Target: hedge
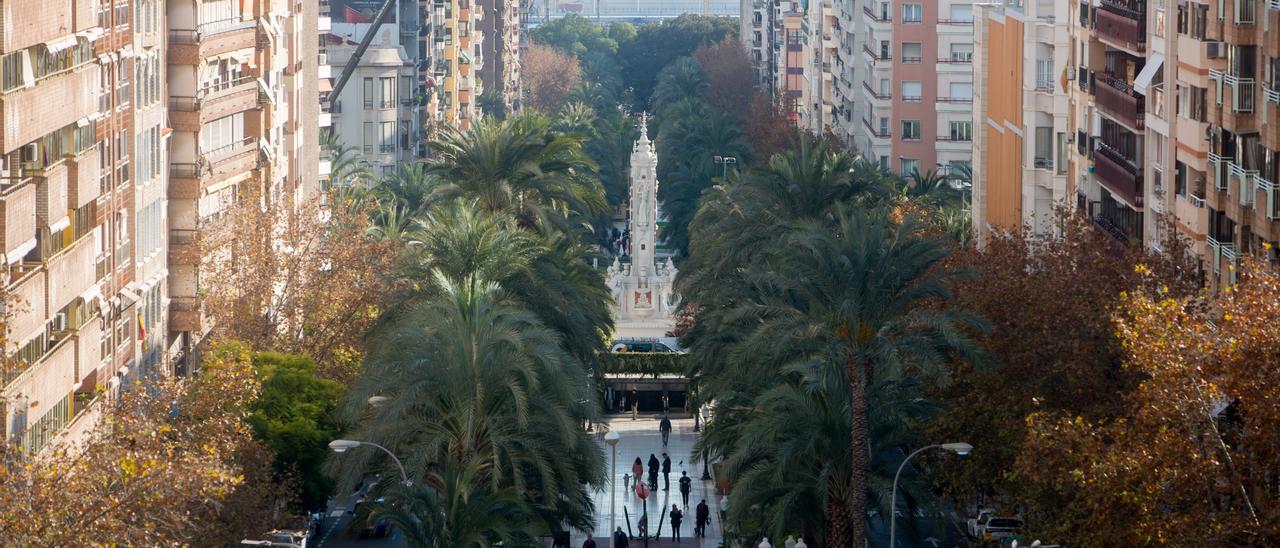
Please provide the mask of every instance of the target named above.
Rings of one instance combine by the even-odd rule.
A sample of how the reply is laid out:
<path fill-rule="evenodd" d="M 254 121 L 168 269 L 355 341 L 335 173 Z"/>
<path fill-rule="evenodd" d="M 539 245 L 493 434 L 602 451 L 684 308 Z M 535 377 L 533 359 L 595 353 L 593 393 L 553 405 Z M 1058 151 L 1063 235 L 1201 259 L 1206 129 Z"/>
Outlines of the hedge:
<path fill-rule="evenodd" d="M 688 354 L 673 352 L 624 352 L 614 353 L 601 353 L 601 360 L 605 365 L 606 373 L 638 374 L 643 376 L 676 375 L 686 375 L 688 370 Z"/>

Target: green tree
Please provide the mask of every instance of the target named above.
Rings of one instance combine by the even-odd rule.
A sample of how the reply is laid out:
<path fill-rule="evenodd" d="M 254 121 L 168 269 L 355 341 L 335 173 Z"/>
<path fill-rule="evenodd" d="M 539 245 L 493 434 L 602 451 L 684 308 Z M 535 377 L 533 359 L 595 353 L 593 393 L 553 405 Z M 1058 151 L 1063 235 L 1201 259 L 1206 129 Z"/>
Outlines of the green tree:
<path fill-rule="evenodd" d="M 658 76 L 651 103 L 654 111 L 661 111 L 667 106 L 684 99 L 700 99 L 709 86 L 708 74 L 704 68 L 690 57 L 681 57 L 662 69 Z"/>
<path fill-rule="evenodd" d="M 553 47 L 569 55 L 581 58 L 589 52 L 602 52 L 612 55 L 617 53 L 619 45 L 617 38 L 627 38 L 628 33 L 634 37 L 635 29 L 632 25 L 629 33 L 622 29 L 607 28 L 578 14 L 569 14 L 562 18 L 544 22 L 529 32 L 533 42 Z"/>
<path fill-rule="evenodd" d="M 291 478 L 299 489 L 298 500 L 303 508 L 309 510 L 321 509 L 333 486 L 332 481 L 323 472 L 322 467 L 328 452 L 327 443 L 339 435 L 335 412 L 337 403 L 343 391 L 342 384 L 317 377 L 315 363 L 307 357 L 266 352 L 254 356 L 253 365 L 262 387 L 257 399 L 249 408 L 248 423 L 252 426 L 255 436 L 269 446 L 274 454 L 273 467 L 279 479 Z"/>
<path fill-rule="evenodd" d="M 531 512 L 517 492 L 509 488 L 497 490 L 479 480 L 481 464 L 472 461 L 456 469 L 451 465 L 442 466 L 441 471 L 429 473 L 421 487 L 392 490 L 384 505 L 373 512 L 372 519 L 385 518 L 406 535 L 409 545 L 426 548 L 485 548 L 498 544 L 520 546 L 533 545 L 536 541 L 528 525 Z"/>
<path fill-rule="evenodd" d="M 721 18 L 695 15 L 683 15 L 677 18 L 646 25 L 639 28 L 635 37 L 618 50 L 618 57 L 622 67 L 625 86 L 634 90 L 637 104 L 647 104 L 654 88 L 659 72 L 678 58 L 691 55 L 699 45 L 718 42 L 728 35 L 738 33 L 738 19 L 725 17 Z"/>

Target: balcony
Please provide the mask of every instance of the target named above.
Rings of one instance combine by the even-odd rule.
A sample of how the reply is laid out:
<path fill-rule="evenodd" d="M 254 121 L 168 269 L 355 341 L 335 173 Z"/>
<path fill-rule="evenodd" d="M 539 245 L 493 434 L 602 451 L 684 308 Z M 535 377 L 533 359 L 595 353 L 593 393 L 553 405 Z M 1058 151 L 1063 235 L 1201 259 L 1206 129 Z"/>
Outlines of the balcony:
<path fill-rule="evenodd" d="M 888 101 L 892 98 L 891 94 L 887 92 L 883 93 L 877 92 L 870 87 L 868 83 L 864 80 L 862 86 L 869 97 L 879 101 Z"/>
<path fill-rule="evenodd" d="M 169 63 L 176 65 L 196 65 L 207 58 L 238 50 L 256 47 L 258 26 L 255 20 L 245 21 L 238 18 L 206 22 L 193 29 L 169 29 Z"/>
<path fill-rule="evenodd" d="M 100 73 L 101 67 L 96 63 L 85 63 L 68 70 L 43 78 L 31 87 L 12 90 L 0 97 L 0 115 L 4 121 L 2 141 L 3 150 L 14 150 L 21 146 L 39 139 L 57 130 L 76 123 L 98 112 L 98 96 L 102 89 Z"/>
<path fill-rule="evenodd" d="M 1261 133 L 1263 146 L 1271 150 L 1280 150 L 1280 82 L 1274 89 L 1265 85 L 1261 86 L 1263 98 L 1264 120 Z"/>
<path fill-rule="evenodd" d="M 250 173 L 259 166 L 258 140 L 254 137 L 246 137 L 238 141 L 203 153 L 197 162 L 171 162 L 170 169 L 171 199 L 196 199 L 202 196 L 208 188 L 238 176 Z"/>
<path fill-rule="evenodd" d="M 1095 26 L 1099 39 L 1113 46 L 1141 56 L 1146 50 L 1146 14 L 1105 2 L 1104 5 L 1095 11 Z"/>
<path fill-rule="evenodd" d="M 1098 106 L 1105 114 L 1119 122 L 1137 130 L 1145 129 L 1145 97 L 1134 92 L 1126 82 L 1106 74 L 1095 74 L 1095 92 Z"/>
<path fill-rule="evenodd" d="M 1127 159 L 1120 152 L 1104 143 L 1100 143 L 1095 156 L 1095 175 L 1113 194 L 1120 197 L 1136 208 L 1143 208 L 1143 179 L 1142 170 Z"/>
<path fill-rule="evenodd" d="M 173 296 L 170 301 L 170 330 L 180 332 L 191 332 L 202 333 L 209 324 L 207 315 L 199 297 L 183 297 Z"/>
<path fill-rule="evenodd" d="M 883 130 L 878 130 L 872 127 L 871 123 L 864 118 L 863 123 L 867 130 L 869 135 L 875 138 L 882 139 L 888 139 L 891 137 L 890 133 L 887 129 Z"/>
<path fill-rule="evenodd" d="M 170 120 L 175 131 L 198 132 L 203 124 L 237 113 L 255 109 L 261 106 L 256 80 L 253 76 L 243 76 L 233 80 L 209 84 L 198 90 L 195 96 L 172 95 L 169 99 Z"/>

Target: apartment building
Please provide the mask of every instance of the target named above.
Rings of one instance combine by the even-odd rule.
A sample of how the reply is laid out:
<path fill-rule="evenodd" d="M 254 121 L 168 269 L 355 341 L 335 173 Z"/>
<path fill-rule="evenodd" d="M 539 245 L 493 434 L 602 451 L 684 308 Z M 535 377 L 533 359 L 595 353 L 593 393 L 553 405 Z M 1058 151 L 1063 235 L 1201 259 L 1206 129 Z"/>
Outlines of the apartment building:
<path fill-rule="evenodd" d="M 5 440 L 32 454 L 61 436 L 74 437 L 91 428 L 98 401 L 141 373 L 138 363 L 143 341 L 155 342 L 154 335 L 140 332 L 162 322 L 163 287 L 156 289 L 153 277 L 165 267 L 154 233 L 139 236 L 136 225 L 150 226 L 157 204 L 156 184 L 163 189 L 162 156 L 155 156 L 161 131 L 148 123 L 164 116 L 153 55 L 163 37 L 163 7 L 152 1 L 76 1 L 61 3 L 11 1 L 0 13 L 0 152 L 0 234 L 3 240 L 3 280 L 7 293 L 5 366 L 0 373 L 0 426 Z M 138 266 L 150 287 L 140 288 Z"/>
<path fill-rule="evenodd" d="M 938 147 L 964 147 L 972 137 L 972 222 L 979 245 L 994 232 L 1017 232 L 1027 227 L 1040 234 L 1052 234 L 1055 209 L 1067 206 L 1071 200 L 1067 187 L 1068 156 L 1073 136 L 1068 130 L 1067 81 L 1068 29 L 1063 23 L 1068 17 L 1068 4 L 1046 0 L 1028 2 L 1008 1 L 975 5 L 973 56 L 974 92 L 974 122 L 971 135 L 960 133 L 940 136 Z"/>
<path fill-rule="evenodd" d="M 1280 179 L 1280 79 L 1280 42 L 1273 37 L 1280 28 L 1280 2 L 1255 0 L 1180 3 L 1136 0 L 1104 0 L 1098 5 L 1072 2 L 1069 20 L 1077 87 L 1072 91 L 1070 120 L 1077 142 L 1070 167 L 1079 209 L 1118 237 L 1158 249 L 1169 226 L 1190 241 L 1202 258 L 1207 281 L 1212 287 L 1232 282 L 1240 255 L 1264 252 L 1264 245 L 1280 241 L 1277 183 Z"/>
<path fill-rule="evenodd" d="M 483 92 L 477 73 L 483 61 L 483 38 L 479 29 L 480 22 L 484 16 L 474 0 L 433 0 L 435 27 L 432 32 L 431 68 L 433 89 L 437 95 L 438 106 L 430 127 L 435 128 L 439 123 L 466 131 L 479 115 L 477 104 L 479 96 Z"/>
<path fill-rule="evenodd" d="M 361 152 L 376 176 L 397 174 L 399 165 L 411 162 L 415 157 L 417 149 L 415 134 L 418 108 L 424 101 L 425 94 L 415 84 L 416 67 L 410 52 L 416 53 L 418 27 L 405 22 L 411 50 L 401 43 L 400 23 L 393 22 L 372 30 L 372 24 L 335 22 L 330 37 L 338 37 L 325 45 L 326 59 L 342 71 L 356 50 L 358 41 L 368 32 L 374 32 L 371 43 L 357 62 L 339 96 L 331 98 L 331 127 L 338 142 Z"/>
<path fill-rule="evenodd" d="M 969 0 L 941 0 L 936 2 L 894 1 L 869 1 L 862 11 L 861 32 L 863 43 L 864 68 L 861 91 L 866 100 L 861 135 L 854 140 L 856 150 L 895 173 L 906 176 L 916 170 L 945 172 L 970 164 L 973 117 L 973 3 Z"/>
<path fill-rule="evenodd" d="M 485 90 L 494 95 L 502 112 L 517 112 L 521 105 L 520 63 L 521 39 L 525 11 L 522 0 L 475 0 L 484 15 L 479 22 L 484 54 L 479 70 L 479 76 Z"/>
<path fill-rule="evenodd" d="M 318 11 L 315 3 L 274 0 L 169 0 L 166 8 L 168 20 L 167 74 L 170 124 L 169 149 L 168 232 L 169 246 L 170 348 L 180 372 L 191 369 L 201 340 L 212 326 L 200 298 L 215 280 L 210 279 L 208 260 L 200 246 L 201 239 L 246 192 L 267 203 L 289 207 L 315 193 L 318 180 L 319 81 L 318 56 Z"/>

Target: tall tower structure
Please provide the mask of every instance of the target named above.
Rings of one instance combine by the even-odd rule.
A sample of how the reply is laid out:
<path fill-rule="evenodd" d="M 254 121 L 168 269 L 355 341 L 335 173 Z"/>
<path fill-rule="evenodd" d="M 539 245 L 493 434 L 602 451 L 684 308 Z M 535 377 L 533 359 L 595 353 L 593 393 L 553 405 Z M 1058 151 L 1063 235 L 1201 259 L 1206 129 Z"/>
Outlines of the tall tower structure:
<path fill-rule="evenodd" d="M 641 118 L 641 136 L 634 146 L 630 160 L 629 253 L 630 263 L 615 260 L 608 272 L 608 281 L 617 305 L 616 314 L 619 321 L 655 319 L 668 319 L 674 316 L 676 302 L 672 288 L 676 270 L 669 258 L 661 262 L 656 260 L 655 253 L 657 234 L 658 207 L 656 194 L 658 185 L 656 174 L 657 158 L 655 149 L 647 134 L 647 114 Z"/>

